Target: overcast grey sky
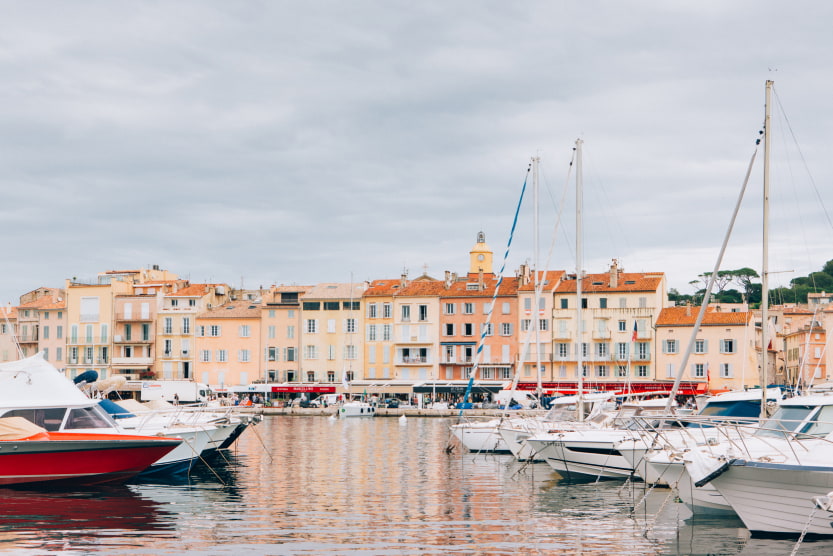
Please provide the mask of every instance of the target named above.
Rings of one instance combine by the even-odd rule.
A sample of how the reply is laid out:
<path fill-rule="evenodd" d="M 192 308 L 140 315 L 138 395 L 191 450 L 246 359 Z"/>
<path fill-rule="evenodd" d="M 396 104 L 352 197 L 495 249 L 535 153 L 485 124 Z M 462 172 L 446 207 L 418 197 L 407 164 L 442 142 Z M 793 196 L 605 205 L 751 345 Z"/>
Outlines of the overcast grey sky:
<path fill-rule="evenodd" d="M 541 156 L 539 263 L 544 266 L 560 206 L 564 215 L 549 268 L 575 270 L 574 193 L 564 191 L 573 142 L 584 139 L 584 269 L 601 273 L 615 257 L 627 271 L 662 271 L 683 294 L 694 291 L 687 283 L 714 265 L 763 117 L 765 79 L 774 79 L 779 113 L 774 117 L 771 269 L 775 283 L 818 269 L 833 256 L 833 231 L 822 206 L 833 208 L 830 147 L 833 122 L 833 4 L 825 2 L 726 1 L 544 2 L 473 2 L 83 1 L 0 2 L 0 214 L 4 227 L 0 301 L 17 303 L 19 295 L 40 286 L 63 286 L 66 277 L 93 278 L 99 271 L 159 265 L 196 282 L 212 281 L 247 287 L 397 277 L 406 267 L 411 276 L 467 271 L 468 253 L 481 229 L 500 261 L 530 156 Z M 759 162 L 723 268 L 761 267 L 761 174 Z M 525 201 L 508 267 L 534 260 L 531 193 Z"/>

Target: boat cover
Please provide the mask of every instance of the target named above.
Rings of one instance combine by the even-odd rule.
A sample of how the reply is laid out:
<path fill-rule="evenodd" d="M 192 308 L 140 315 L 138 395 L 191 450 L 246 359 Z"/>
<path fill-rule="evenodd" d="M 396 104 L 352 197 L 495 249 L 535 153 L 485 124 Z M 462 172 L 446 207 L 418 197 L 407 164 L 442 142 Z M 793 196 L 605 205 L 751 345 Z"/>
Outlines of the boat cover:
<path fill-rule="evenodd" d="M 40 433 L 47 433 L 45 429 L 33 423 L 22 417 L 10 417 L 0 418 L 0 441 L 6 441 L 19 440 L 33 436 Z"/>

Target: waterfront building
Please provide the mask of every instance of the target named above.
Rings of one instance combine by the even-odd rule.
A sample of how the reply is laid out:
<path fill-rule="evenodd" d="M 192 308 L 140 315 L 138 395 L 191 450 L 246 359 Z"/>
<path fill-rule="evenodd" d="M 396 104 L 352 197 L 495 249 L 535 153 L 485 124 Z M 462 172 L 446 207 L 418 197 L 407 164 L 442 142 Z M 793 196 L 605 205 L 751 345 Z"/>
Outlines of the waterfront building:
<path fill-rule="evenodd" d="M 784 380 L 779 382 L 786 385 L 807 387 L 812 385 L 829 382 L 831 377 L 828 375 L 825 357 L 825 349 L 827 344 L 826 331 L 819 322 L 814 320 L 798 329 L 785 333 L 783 337 L 784 346 Z"/>
<path fill-rule="evenodd" d="M 393 304 L 394 332 L 394 368 L 393 375 L 397 380 L 416 382 L 431 380 L 436 381 L 439 377 L 439 345 L 440 301 L 444 288 L 444 283 L 425 274 L 412 280 L 404 273 L 399 282 Z"/>
<path fill-rule="evenodd" d="M 262 378 L 260 350 L 261 346 L 260 329 L 260 302 L 254 302 L 247 299 L 237 299 L 218 306 L 208 307 L 196 316 L 195 349 L 199 355 L 195 365 L 195 377 L 198 381 L 223 389 L 229 386 L 245 385 Z"/>
<path fill-rule="evenodd" d="M 387 382 L 394 378 L 393 356 L 395 343 L 393 333 L 394 327 L 393 308 L 395 295 L 399 290 L 401 281 L 397 279 L 378 279 L 370 282 L 364 292 L 363 297 L 365 316 L 364 359 L 366 366 L 365 378 L 371 382 Z"/>
<path fill-rule="evenodd" d="M 40 330 L 38 348 L 43 354 L 44 358 L 62 372 L 65 372 L 65 360 L 64 356 L 66 343 L 65 335 L 66 327 L 66 301 L 62 290 L 59 296 L 53 297 L 54 302 L 43 305 L 39 308 L 40 318 Z"/>
<path fill-rule="evenodd" d="M 27 357 L 33 355 L 44 348 L 40 346 L 42 331 L 41 321 L 43 317 L 41 309 L 46 306 L 52 305 L 62 299 L 63 291 L 59 289 L 42 287 L 22 295 L 20 299 L 20 304 L 17 308 L 17 340 L 22 356 Z M 46 332 L 47 338 L 52 331 L 47 326 Z M 51 355 L 47 350 L 46 356 L 55 355 L 54 350 Z"/>
<path fill-rule="evenodd" d="M 523 264 L 518 273 L 517 328 L 519 332 L 515 337 L 521 365 L 519 380 L 523 383 L 521 387 L 537 389 L 539 378 L 542 383 L 563 380 L 567 378 L 566 363 L 569 359 L 566 350 L 557 354 L 552 350 L 555 346 L 553 332 L 553 316 L 555 293 L 559 284 L 565 275 L 565 271 L 535 271 Z"/>
<path fill-rule="evenodd" d="M 2 306 L 0 309 L 0 362 L 16 360 L 20 358 L 19 347 L 16 340 L 17 318 L 17 308 L 10 306 Z"/>
<path fill-rule="evenodd" d="M 364 379 L 364 364 L 362 348 L 364 321 L 361 305 L 366 283 L 323 283 L 312 286 L 304 295 L 301 301 L 300 360 L 300 376 L 296 379 L 308 383 L 327 383 L 334 384 L 342 381 L 345 373 L 348 381 Z"/>
<path fill-rule="evenodd" d="M 302 319 L 301 302 L 312 286 L 285 286 L 274 286 L 263 292 L 261 310 L 261 324 L 260 333 L 264 346 L 263 358 L 265 367 L 265 380 L 269 383 L 297 382 L 301 380 L 300 365 Z"/>
<path fill-rule="evenodd" d="M 758 369 L 759 354 L 755 344 L 755 326 L 752 311 L 725 311 L 718 303 L 707 307 L 692 349 L 686 368 L 683 373 L 683 379 L 692 383 L 692 391 L 704 391 L 708 385 L 708 391 L 715 392 L 742 389 L 760 384 Z M 656 379 L 670 382 L 674 380 L 688 346 L 700 307 L 681 306 L 662 309 L 656 324 L 656 366 L 660 375 Z"/>
<path fill-rule="evenodd" d="M 157 354 L 147 372 L 139 376 L 143 378 L 184 379 L 200 379 L 195 371 L 197 359 L 200 355 L 196 347 L 196 325 L 197 315 L 207 310 L 227 303 L 230 299 L 230 287 L 225 284 L 192 284 L 186 283 L 177 283 L 176 288 L 166 292 L 158 298 L 158 306 L 150 327 L 155 340 Z M 141 329 L 144 333 L 144 322 Z"/>
<path fill-rule="evenodd" d="M 611 390 L 648 389 L 665 386 L 650 383 L 659 377 L 652 363 L 655 350 L 654 325 L 661 311 L 667 304 L 666 281 L 664 273 L 626 273 L 614 259 L 607 273 L 585 274 L 582 279 L 581 324 L 577 324 L 577 283 L 575 274 L 565 275 L 559 282 L 553 296 L 553 356 L 557 363 L 556 377 L 545 388 L 564 391 L 574 390 L 578 384 L 578 357 L 581 350 L 583 380 L 588 388 Z"/>

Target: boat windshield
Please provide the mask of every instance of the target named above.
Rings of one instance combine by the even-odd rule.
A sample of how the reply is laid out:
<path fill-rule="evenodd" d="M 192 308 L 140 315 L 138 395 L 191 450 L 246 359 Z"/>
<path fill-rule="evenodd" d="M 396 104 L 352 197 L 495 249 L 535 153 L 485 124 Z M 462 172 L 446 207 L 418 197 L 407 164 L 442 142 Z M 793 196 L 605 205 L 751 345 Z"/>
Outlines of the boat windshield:
<path fill-rule="evenodd" d="M 2 414 L 2 417 L 13 417 L 15 416 L 22 417 L 35 424 L 49 431 L 59 431 L 67 408 L 32 408 L 30 409 L 13 409 Z"/>
<path fill-rule="evenodd" d="M 814 416 L 814 420 L 806 424 L 800 431 L 801 436 L 824 437 L 828 436 L 833 430 L 833 406 L 832 405 L 822 406 L 818 414 Z"/>
<path fill-rule="evenodd" d="M 764 437 L 784 437 L 787 432 L 795 431 L 817 408 L 817 406 L 805 405 L 791 405 L 789 406 L 781 406 L 772 417 L 764 421 L 754 435 Z"/>
<path fill-rule="evenodd" d="M 97 406 L 91 406 L 93 407 L 75 408 L 71 409 L 64 429 L 91 429 L 112 428 L 115 426 L 110 419 L 99 411 Z"/>

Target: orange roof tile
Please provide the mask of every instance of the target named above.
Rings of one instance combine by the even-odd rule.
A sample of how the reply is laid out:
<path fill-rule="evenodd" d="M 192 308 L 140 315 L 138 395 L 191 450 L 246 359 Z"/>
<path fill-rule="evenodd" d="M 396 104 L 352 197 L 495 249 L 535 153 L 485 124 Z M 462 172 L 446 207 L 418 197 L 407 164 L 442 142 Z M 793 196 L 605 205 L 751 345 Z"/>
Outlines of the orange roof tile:
<path fill-rule="evenodd" d="M 260 318 L 260 307 L 258 304 L 238 301 L 215 307 L 197 315 L 197 319 L 205 319 L 228 318 L 238 319 L 251 318 Z"/>
<path fill-rule="evenodd" d="M 600 274 L 587 274 L 582 281 L 582 292 L 587 293 L 626 292 L 655 292 L 660 286 L 665 273 L 619 273 L 617 287 L 610 287 L 610 273 L 602 273 Z M 574 274 L 561 281 L 556 289 L 556 293 L 576 293 L 576 282 Z"/>
<path fill-rule="evenodd" d="M 657 319 L 656 326 L 694 326 L 699 312 L 699 307 L 683 307 L 671 307 L 662 309 Z M 746 325 L 752 319 L 753 312 L 726 312 L 718 311 L 713 307 L 708 307 L 700 326 Z"/>

